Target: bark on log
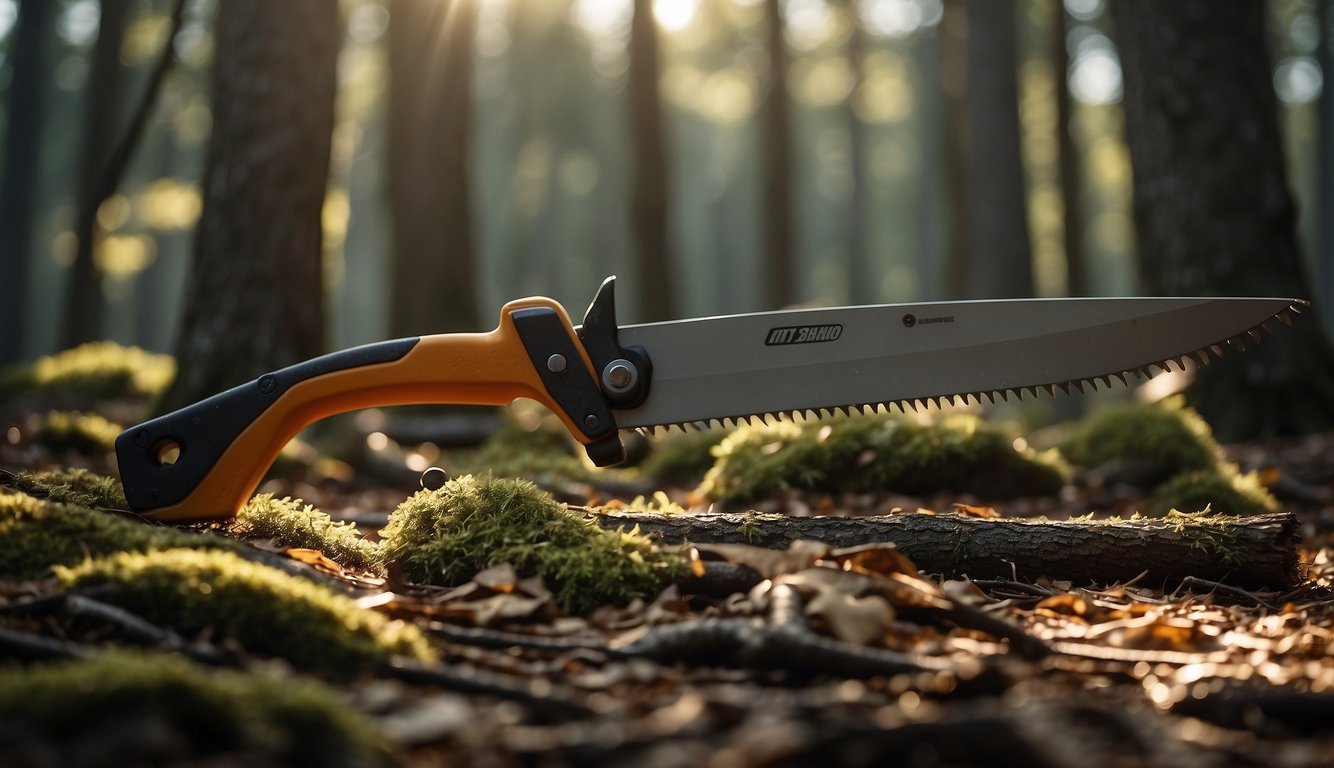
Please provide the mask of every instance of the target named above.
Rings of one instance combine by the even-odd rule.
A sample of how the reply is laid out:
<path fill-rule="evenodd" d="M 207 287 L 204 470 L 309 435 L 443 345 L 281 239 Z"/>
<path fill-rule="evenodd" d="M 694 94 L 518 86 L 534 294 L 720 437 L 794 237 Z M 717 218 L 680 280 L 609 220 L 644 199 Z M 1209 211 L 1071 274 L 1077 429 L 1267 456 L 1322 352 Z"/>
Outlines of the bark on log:
<path fill-rule="evenodd" d="M 1188 576 L 1249 587 L 1292 588 L 1300 579 L 1296 546 L 1300 536 L 1296 518 L 1288 512 L 1238 518 L 1189 519 L 1167 518 L 1110 521 L 987 519 L 951 514 L 904 514 L 864 517 L 795 517 L 766 513 L 713 513 L 670 515 L 599 509 L 583 510 L 604 528 L 639 528 L 641 533 L 661 536 L 666 542 L 743 543 L 782 549 L 796 539 L 818 540 L 837 547 L 876 542 L 892 542 L 923 571 L 955 577 L 1035 579 L 1039 577 L 1085 583 L 1109 584 L 1129 581 L 1147 572 L 1140 582 L 1146 585 L 1175 584 Z"/>

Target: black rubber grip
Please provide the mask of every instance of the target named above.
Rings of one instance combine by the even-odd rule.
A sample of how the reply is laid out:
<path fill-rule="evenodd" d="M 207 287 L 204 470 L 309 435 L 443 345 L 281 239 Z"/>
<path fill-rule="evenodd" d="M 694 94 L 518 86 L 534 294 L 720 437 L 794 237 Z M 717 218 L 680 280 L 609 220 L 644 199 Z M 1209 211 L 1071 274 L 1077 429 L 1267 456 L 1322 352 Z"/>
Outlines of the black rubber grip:
<path fill-rule="evenodd" d="M 419 337 L 413 337 L 364 345 L 322 356 L 266 374 L 189 406 L 130 428 L 117 437 L 115 444 L 118 464 L 126 497 L 134 510 L 145 511 L 179 503 L 193 491 L 241 433 L 293 385 L 331 372 L 400 360 L 418 343 Z M 179 453 L 173 464 L 163 463 L 160 456 L 163 446 L 174 446 Z"/>

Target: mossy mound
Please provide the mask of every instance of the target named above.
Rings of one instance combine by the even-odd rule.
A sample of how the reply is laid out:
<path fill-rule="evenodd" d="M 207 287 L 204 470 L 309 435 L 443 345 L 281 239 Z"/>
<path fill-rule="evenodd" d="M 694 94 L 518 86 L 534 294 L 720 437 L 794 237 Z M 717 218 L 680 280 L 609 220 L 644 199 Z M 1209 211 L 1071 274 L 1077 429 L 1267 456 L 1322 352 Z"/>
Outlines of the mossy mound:
<path fill-rule="evenodd" d="M 0 378 L 0 395 L 12 396 L 35 395 L 89 399 L 106 399 L 124 397 L 155 397 L 165 390 L 175 376 L 175 361 L 171 356 L 151 353 L 137 347 L 102 341 L 88 343 L 56 354 L 43 357 L 32 364 L 11 369 Z"/>
<path fill-rule="evenodd" d="M 683 485 L 697 485 L 716 461 L 712 450 L 730 433 L 722 429 L 706 430 L 692 430 L 682 434 L 675 434 L 654 442 L 652 451 L 639 466 L 639 471 L 644 475 L 660 483 Z"/>
<path fill-rule="evenodd" d="M 1213 468 L 1221 462 L 1221 451 L 1207 423 L 1177 395 L 1151 404 L 1128 403 L 1108 406 L 1082 422 L 1059 447 L 1063 456 L 1073 464 L 1088 468 L 1096 468 L 1115 462 L 1132 464 L 1145 470 L 1149 476 L 1162 480 L 1183 472 Z"/>
<path fill-rule="evenodd" d="M 122 430 L 120 426 L 99 415 L 74 411 L 56 411 L 46 416 L 37 435 L 38 442 L 56 453 L 70 450 L 87 455 L 99 455 L 114 452 L 114 441 Z"/>
<path fill-rule="evenodd" d="M 128 511 L 129 507 L 121 483 L 116 479 L 99 475 L 88 470 L 75 468 L 34 472 L 26 470 L 4 480 L 4 485 L 27 494 L 36 498 L 93 509 Z"/>
<path fill-rule="evenodd" d="M 734 502 L 765 498 L 793 488 L 832 493 L 891 491 L 913 494 L 953 491 L 976 493 L 994 499 L 1055 493 L 1067 480 L 1067 471 L 1057 456 L 1017 447 L 1012 436 L 999 427 L 963 413 L 944 417 L 934 424 L 923 424 L 909 418 L 886 414 L 841 416 L 822 420 L 800 420 L 740 427 L 716 447 L 717 462 L 705 477 L 700 490 L 715 501 Z"/>
<path fill-rule="evenodd" d="M 1260 482 L 1255 473 L 1241 474 L 1229 467 L 1218 469 L 1210 469 L 1181 473 L 1156 489 L 1145 510 L 1145 515 L 1158 517 L 1165 516 L 1174 511 L 1185 513 L 1198 513 L 1207 510 L 1216 515 L 1243 516 L 1262 514 L 1277 511 L 1278 502 Z"/>
<path fill-rule="evenodd" d="M 104 585 L 113 586 L 112 601 L 145 618 L 188 634 L 208 630 L 215 639 L 232 639 L 251 652 L 284 658 L 296 668 L 342 677 L 354 674 L 393 654 L 428 660 L 434 656 L 418 628 L 359 606 L 352 599 L 305 580 L 247 561 L 232 553 L 177 549 L 140 554 L 123 553 L 90 561 L 73 568 L 57 568 L 57 575 L 65 587 L 73 589 Z"/>
<path fill-rule="evenodd" d="M 484 568 L 504 563 L 512 565 L 522 578 L 538 574 L 555 592 L 558 603 L 571 612 L 584 612 L 605 603 L 650 595 L 686 573 L 687 561 L 683 552 L 656 547 L 648 538 L 636 534 L 605 530 L 564 508 L 530 482 L 515 479 L 468 475 L 452 479 L 437 491 L 421 491 L 400 505 L 381 532 L 384 562 L 412 581 L 444 585 L 458 584 Z"/>
<path fill-rule="evenodd" d="M 390 757 L 369 724 L 357 716 L 335 691 L 315 682 L 254 673 L 203 669 L 176 657 L 108 652 L 89 659 L 28 667 L 0 675 L 0 748 L 8 765 L 119 765 L 237 764 L 357 767 L 387 765 Z"/>
<path fill-rule="evenodd" d="M 165 527 L 75 505 L 40 500 L 24 494 L 0 491 L 0 578 L 25 579 L 49 576 L 53 566 L 72 566 L 94 557 L 120 552 L 142 552 L 183 547 L 234 549 L 242 545 L 230 539 Z"/>
<path fill-rule="evenodd" d="M 316 549 L 345 567 L 364 571 L 377 567 L 378 555 L 377 546 L 363 537 L 353 525 L 334 521 L 328 515 L 301 501 L 289 498 L 277 499 L 270 494 L 261 494 L 252 498 L 227 525 L 228 533 L 245 539 L 272 539 L 283 547 Z"/>

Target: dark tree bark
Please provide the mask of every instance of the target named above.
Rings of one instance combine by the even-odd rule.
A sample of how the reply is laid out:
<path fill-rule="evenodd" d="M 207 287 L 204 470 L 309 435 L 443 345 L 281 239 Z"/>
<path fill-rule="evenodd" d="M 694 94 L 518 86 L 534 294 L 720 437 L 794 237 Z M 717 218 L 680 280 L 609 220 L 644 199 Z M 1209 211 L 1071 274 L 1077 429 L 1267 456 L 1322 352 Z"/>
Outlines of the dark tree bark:
<path fill-rule="evenodd" d="M 629 75 L 631 140 L 634 160 L 633 195 L 633 229 L 638 252 L 639 276 L 639 312 L 645 321 L 665 320 L 673 316 L 675 298 L 669 243 L 668 199 L 669 189 L 663 114 L 659 85 L 658 38 L 651 0 L 635 0 L 631 26 Z"/>
<path fill-rule="evenodd" d="M 1067 46 L 1068 27 L 1063 0 L 1051 0 L 1052 18 L 1052 43 L 1057 113 L 1058 153 L 1058 171 L 1063 203 L 1063 244 L 1067 276 L 1065 293 L 1070 296 L 1091 296 L 1091 288 L 1083 245 L 1083 229 L 1080 163 L 1078 151 L 1073 140 L 1073 107 L 1068 81 L 1070 63 Z"/>
<path fill-rule="evenodd" d="M 1018 107 L 1015 12 L 1014 0 L 967 0 L 967 108 L 969 121 L 967 169 L 971 187 L 968 201 L 969 263 L 968 295 L 974 298 L 1032 297 L 1034 288 L 1027 218 L 1024 173 L 1021 159 Z"/>
<path fill-rule="evenodd" d="M 1134 208 L 1141 276 L 1148 293 L 1163 295 L 1260 295 L 1310 297 L 1312 285 L 1298 250 L 1295 207 L 1285 179 L 1276 101 L 1265 38 L 1264 5 L 1259 1 L 1227 3 L 1187 0 L 1170 3 L 1117 0 L 1111 6 L 1118 32 L 1125 80 L 1126 130 L 1134 172 Z M 1334 356 L 1318 321 L 1307 318 L 1241 355 L 1232 355 L 1201 371 L 1188 394 L 1222 439 L 1231 440 L 1334 428 Z"/>
<path fill-rule="evenodd" d="M 70 275 L 61 335 L 61 347 L 71 347 L 100 337 L 105 302 L 100 271 L 95 262 L 97 244 L 103 235 L 97 221 L 97 211 L 106 198 L 101 194 L 100 183 L 111 154 L 108 130 L 114 132 L 121 123 L 124 110 L 128 71 L 120 62 L 120 51 L 131 4 L 130 0 L 105 0 L 100 5 L 99 30 L 89 66 L 88 79 L 84 89 L 85 101 L 80 147 L 81 152 L 75 220 L 76 252 Z"/>
<path fill-rule="evenodd" d="M 1290 512 L 1231 519 L 1225 524 L 1210 520 L 1148 519 L 1113 521 L 1045 521 L 979 518 L 956 515 L 903 514 L 867 517 L 795 517 L 759 512 L 674 515 L 591 509 L 585 511 L 603 528 L 638 528 L 644 534 L 660 536 L 667 542 L 742 543 L 781 549 L 798 539 L 817 540 L 836 547 L 891 541 L 924 572 L 974 578 L 1068 579 L 1077 583 L 1115 584 L 1141 578 L 1145 584 L 1177 583 L 1188 577 L 1251 586 L 1290 588 L 1299 581 L 1297 544 L 1300 537 L 1298 521 Z"/>
<path fill-rule="evenodd" d="M 7 108 L 7 124 L 0 190 L 0 354 L 0 367 L 18 361 L 22 356 L 23 330 L 28 302 L 26 285 L 34 224 L 38 157 L 46 104 L 44 89 L 51 78 L 52 58 L 47 52 L 46 44 L 53 34 L 56 7 L 48 0 L 23 0 L 19 4 L 12 53 L 12 75 Z"/>
<path fill-rule="evenodd" d="M 764 101 L 763 116 L 764 188 L 762 194 L 765 213 L 762 220 L 766 262 L 762 265 L 763 299 L 766 309 L 776 309 L 797 302 L 795 250 L 795 213 L 792 203 L 792 185 L 793 173 L 791 123 L 787 78 L 788 58 L 785 41 L 785 24 L 779 0 L 766 0 L 766 34 L 769 71 L 768 92 Z"/>
<path fill-rule="evenodd" d="M 478 330 L 480 321 L 475 278 L 469 163 L 472 126 L 472 80 L 478 0 L 393 0 L 390 14 L 388 189 L 393 226 L 394 258 L 390 327 L 395 336 Z"/>
<path fill-rule="evenodd" d="M 337 0 L 229 0 L 219 5 L 216 26 L 212 127 L 203 182 L 204 207 L 196 235 L 195 252 L 184 301 L 184 317 L 176 345 L 179 374 L 160 407 L 172 410 L 267 371 L 320 354 L 324 341 L 321 214 L 328 174 L 340 24 Z"/>

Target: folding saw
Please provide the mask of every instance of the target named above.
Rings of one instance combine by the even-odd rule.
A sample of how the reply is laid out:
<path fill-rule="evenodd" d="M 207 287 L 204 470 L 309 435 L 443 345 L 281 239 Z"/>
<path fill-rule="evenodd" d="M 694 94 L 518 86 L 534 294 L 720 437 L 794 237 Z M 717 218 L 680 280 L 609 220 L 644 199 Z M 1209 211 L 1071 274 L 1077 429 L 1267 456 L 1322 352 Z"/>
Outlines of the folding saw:
<path fill-rule="evenodd" d="M 618 429 L 739 421 L 760 416 L 823 412 L 884 404 L 919 407 L 926 401 L 985 398 L 1104 385 L 1130 374 L 1146 377 L 1192 358 L 1204 365 L 1226 345 L 1242 348 L 1275 318 L 1286 323 L 1307 304 L 1288 298 L 1108 298 L 963 301 L 788 310 L 619 326 L 615 317 L 614 278 L 607 278 L 578 327 L 556 301 L 539 297 L 513 301 L 503 306 L 498 327 L 489 333 L 443 334 L 379 342 L 326 355 L 264 375 L 185 408 L 127 429 L 115 442 L 126 497 L 135 511 L 159 520 L 184 521 L 232 516 L 249 498 L 284 444 L 307 425 L 336 413 L 377 406 L 429 403 L 502 405 L 522 396 L 537 400 L 556 413 L 598 466 L 614 465 L 625 458 Z"/>

